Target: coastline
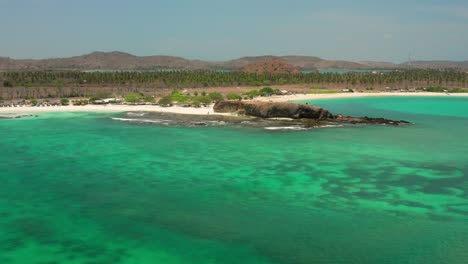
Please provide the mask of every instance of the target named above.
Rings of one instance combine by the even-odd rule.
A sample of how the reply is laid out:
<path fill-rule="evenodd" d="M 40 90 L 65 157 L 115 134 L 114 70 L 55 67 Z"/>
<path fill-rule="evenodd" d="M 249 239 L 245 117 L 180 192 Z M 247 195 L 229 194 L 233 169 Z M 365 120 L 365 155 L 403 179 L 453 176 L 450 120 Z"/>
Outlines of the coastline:
<path fill-rule="evenodd" d="M 9 107 L 0 107 L 0 114 L 28 114 L 54 112 L 127 112 L 138 111 L 180 114 L 197 115 L 233 115 L 229 113 L 218 113 L 213 110 L 213 105 L 206 107 L 194 108 L 196 107 L 183 107 L 179 106 L 165 107 L 150 105 L 94 105 L 76 106 L 71 105 L 67 106 L 60 106 L 38 107 L 27 106 Z M 275 102 L 290 102 L 306 100 L 316 100 L 324 99 L 347 98 L 370 97 L 403 96 L 452 96 L 456 97 L 459 96 L 468 97 L 468 93 L 459 93 L 449 94 L 443 93 L 421 92 L 412 93 L 406 92 L 376 92 L 372 93 L 345 93 L 323 94 L 304 94 L 286 95 L 280 96 L 276 95 L 268 97 L 258 97 L 252 101 Z"/>
<path fill-rule="evenodd" d="M 27 106 L 7 107 L 0 108 L 0 114 L 20 114 L 44 113 L 51 112 L 125 112 L 131 112 L 135 111 L 140 112 L 149 112 L 170 113 L 179 114 L 202 115 L 228 115 L 224 113 L 215 113 L 212 106 L 199 108 L 175 106 L 169 107 L 164 107 L 153 105 L 94 105 L 76 106 L 70 105 L 68 106 L 60 106 L 38 107 Z"/>
<path fill-rule="evenodd" d="M 363 93 L 343 93 L 321 94 L 302 94 L 286 95 L 280 96 L 276 95 L 269 97 L 260 97 L 255 100 L 266 102 L 290 102 L 308 100 L 332 99 L 345 98 L 373 97 L 389 97 L 393 96 L 414 97 L 427 97 L 431 96 L 438 97 L 444 97 L 448 96 L 459 97 L 468 97 L 468 93 L 453 93 L 449 94 L 445 93 L 425 92 L 365 92 Z"/>

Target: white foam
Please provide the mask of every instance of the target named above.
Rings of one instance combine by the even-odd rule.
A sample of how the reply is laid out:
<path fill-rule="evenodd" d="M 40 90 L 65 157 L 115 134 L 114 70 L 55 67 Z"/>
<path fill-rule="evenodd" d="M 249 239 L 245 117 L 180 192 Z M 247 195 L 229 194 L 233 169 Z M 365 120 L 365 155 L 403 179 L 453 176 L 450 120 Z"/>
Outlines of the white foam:
<path fill-rule="evenodd" d="M 128 122 L 146 123 L 160 123 L 165 121 L 167 120 L 157 120 L 145 119 L 141 119 L 123 118 L 114 118 L 116 117 L 112 118 L 114 120 Z"/>
<path fill-rule="evenodd" d="M 224 121 L 207 121 L 205 122 L 213 125 L 218 125 L 220 126 L 228 124 Z"/>
<path fill-rule="evenodd" d="M 319 126 L 316 128 L 326 128 L 339 127 L 343 127 L 343 125 L 322 125 L 324 126 Z"/>
<path fill-rule="evenodd" d="M 324 125 L 322 126 L 305 127 L 293 126 L 275 127 L 266 127 L 263 129 L 272 130 L 285 130 L 300 131 L 313 129 L 320 128 L 330 128 L 337 127 L 341 127 L 344 125 Z"/>
<path fill-rule="evenodd" d="M 296 131 L 307 130 L 307 128 L 294 126 L 286 126 L 284 127 L 265 127 L 265 129 L 270 130 L 292 130 Z"/>
<path fill-rule="evenodd" d="M 127 115 L 130 116 L 145 116 L 146 114 L 147 113 L 142 113 L 128 112 Z"/>

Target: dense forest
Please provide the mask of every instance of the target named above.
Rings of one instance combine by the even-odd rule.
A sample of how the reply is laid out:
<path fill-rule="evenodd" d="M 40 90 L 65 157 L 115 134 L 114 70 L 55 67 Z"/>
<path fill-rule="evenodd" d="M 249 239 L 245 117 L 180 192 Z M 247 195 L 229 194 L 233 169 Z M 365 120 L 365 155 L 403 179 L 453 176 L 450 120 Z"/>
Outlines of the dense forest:
<path fill-rule="evenodd" d="M 39 72 L 0 72 L 0 82 L 3 86 L 2 91 L 5 98 L 19 98 L 26 92 L 28 97 L 36 97 L 40 96 L 57 97 L 79 95 L 86 94 L 82 91 L 95 91 L 101 88 L 112 88 L 114 93 L 117 86 L 120 92 L 139 92 L 155 91 L 162 89 L 217 87 L 287 85 L 320 85 L 333 84 L 344 87 L 377 87 L 394 86 L 418 88 L 418 87 L 439 86 L 463 88 L 468 84 L 468 73 L 452 70 L 399 70 L 390 72 L 376 73 L 321 73 L 277 74 L 252 74 L 237 72 L 203 71 L 170 71 L 148 72 L 125 71 L 115 72 L 82 72 L 76 71 L 54 72 L 43 71 Z M 19 88 L 16 93 L 8 93 L 8 88 Z M 47 95 L 39 91 L 38 89 L 47 89 Z M 55 90 L 60 92 L 50 92 Z"/>

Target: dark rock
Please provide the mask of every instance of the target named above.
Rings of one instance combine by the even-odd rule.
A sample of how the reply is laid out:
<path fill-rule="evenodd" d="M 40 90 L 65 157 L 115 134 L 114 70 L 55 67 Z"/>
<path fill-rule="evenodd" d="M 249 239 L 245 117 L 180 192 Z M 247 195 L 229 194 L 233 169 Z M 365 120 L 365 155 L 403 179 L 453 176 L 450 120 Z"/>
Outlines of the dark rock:
<path fill-rule="evenodd" d="M 242 101 L 221 101 L 215 104 L 214 109 L 215 112 L 224 113 L 236 113 L 244 115 L 265 118 L 285 118 L 327 121 L 335 123 L 364 124 L 392 125 L 395 126 L 409 124 L 409 121 L 399 120 L 399 121 L 382 118 L 358 117 L 344 116 L 340 114 L 335 116 L 326 109 L 320 107 L 307 104 L 300 104 L 277 102 Z"/>
<path fill-rule="evenodd" d="M 345 116 L 341 115 L 337 115 L 334 119 L 334 121 L 337 121 L 342 123 L 359 124 L 368 124 L 387 125 L 391 125 L 396 126 L 403 125 L 411 123 L 410 122 L 402 120 L 391 120 L 383 118 L 358 117 Z"/>
<path fill-rule="evenodd" d="M 264 118 L 283 118 L 302 119 L 300 118 L 321 120 L 326 119 L 333 118 L 333 115 L 327 110 L 323 108 L 305 104 L 300 104 L 277 102 L 259 102 L 251 101 L 247 102 L 241 101 L 221 101 L 215 104 L 214 109 L 215 112 L 224 113 L 233 113 L 235 112 L 246 115 Z"/>
<path fill-rule="evenodd" d="M 195 126 L 207 126 L 207 123 L 205 122 L 192 122 L 192 125 Z"/>
<path fill-rule="evenodd" d="M 29 117 L 33 117 L 33 115 L 19 114 L 7 114 L 3 115 L 0 115 L 0 119 L 15 119 Z"/>

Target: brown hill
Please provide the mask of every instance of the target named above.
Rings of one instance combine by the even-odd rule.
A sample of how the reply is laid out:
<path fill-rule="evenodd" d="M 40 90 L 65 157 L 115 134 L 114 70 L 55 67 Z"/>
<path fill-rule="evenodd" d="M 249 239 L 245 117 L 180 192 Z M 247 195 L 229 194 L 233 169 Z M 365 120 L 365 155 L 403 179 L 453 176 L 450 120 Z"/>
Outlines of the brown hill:
<path fill-rule="evenodd" d="M 145 56 L 141 57 L 122 52 L 94 52 L 86 55 L 64 58 L 59 58 L 35 60 L 31 59 L 23 59 L 19 60 L 5 57 L 0 57 L 0 70 L 143 70 L 166 69 L 199 70 L 212 70 L 216 69 L 233 70 L 237 70 L 248 65 L 260 62 L 270 61 L 274 59 L 281 59 L 291 64 L 299 70 L 308 71 L 314 71 L 318 69 L 363 69 L 367 66 L 353 62 L 326 60 L 317 57 L 307 56 L 264 56 L 244 57 L 232 60 L 217 62 L 213 62 L 197 60 L 190 60 L 179 57 L 167 56 Z"/>
<path fill-rule="evenodd" d="M 295 67 L 284 60 L 278 59 L 271 59 L 273 60 L 259 62 L 245 66 L 238 70 L 239 72 L 250 73 L 272 73 L 276 74 L 283 73 L 300 73 L 300 71 Z"/>
<path fill-rule="evenodd" d="M 359 61 L 358 63 L 366 66 L 367 68 L 372 69 L 391 69 L 402 68 L 399 65 L 391 62 L 370 61 Z"/>
<path fill-rule="evenodd" d="M 308 56 L 266 56 L 244 57 L 238 59 L 218 62 L 214 62 L 197 60 L 190 60 L 179 57 L 169 56 L 144 56 L 142 57 L 122 52 L 95 52 L 85 55 L 66 58 L 59 58 L 35 60 L 31 59 L 20 59 L 20 60 L 4 57 L 0 57 L 0 70 L 144 70 L 167 69 L 198 70 L 211 70 L 215 69 L 236 70 L 251 64 L 279 59 L 285 61 L 301 71 L 313 71 L 319 69 L 323 70 L 330 69 L 350 69 L 401 68 L 449 68 L 468 69 L 468 61 L 457 62 L 455 61 L 414 61 L 410 63 L 396 64 L 384 62 L 374 62 L 368 61 L 362 62 L 358 62 L 334 60 L 327 60 L 316 57 Z"/>
<path fill-rule="evenodd" d="M 216 62 L 215 65 L 219 68 L 230 70 L 237 70 L 248 65 L 260 62 L 268 61 L 279 58 L 275 56 L 255 56 L 253 57 L 243 57 L 238 59 L 230 60 L 223 62 Z"/>
<path fill-rule="evenodd" d="M 8 58 L 0 58 L 0 70 L 33 70 L 56 69 L 79 70 L 142 70 L 165 69 L 175 69 L 200 70 L 209 68 L 209 63 L 201 61 L 184 59 L 184 58 L 168 56 L 152 56 L 140 57 L 121 52 L 94 52 L 89 54 L 67 58 L 58 58 L 38 60 L 16 60 Z"/>

